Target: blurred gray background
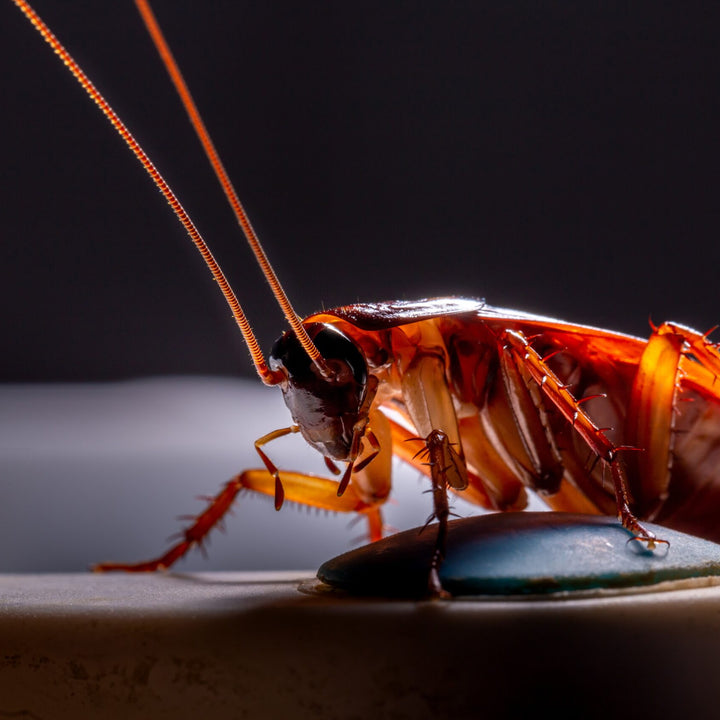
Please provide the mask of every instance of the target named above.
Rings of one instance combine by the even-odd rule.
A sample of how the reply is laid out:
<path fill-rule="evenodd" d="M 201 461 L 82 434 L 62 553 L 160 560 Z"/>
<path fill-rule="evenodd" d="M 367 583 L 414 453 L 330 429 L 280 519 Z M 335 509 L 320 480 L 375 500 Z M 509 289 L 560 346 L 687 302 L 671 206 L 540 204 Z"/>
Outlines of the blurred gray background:
<path fill-rule="evenodd" d="M 673 319 L 705 330 L 719 320 L 717 293 L 720 162 L 720 53 L 716 40 L 717 10 L 706 5 L 440 2 L 417 3 L 159 2 L 154 7 L 248 211 L 299 313 L 359 301 L 455 294 L 645 336 L 649 320 Z M 246 350 L 208 273 L 143 171 L 16 9 L 8 2 L 0 7 L 3 176 L 0 282 L 4 442 L 1 569 L 72 569 L 117 551 L 100 540 L 124 532 L 136 539 L 144 526 L 160 536 L 150 547 L 118 546 L 124 560 L 159 550 L 165 535 L 158 524 L 193 508 L 188 494 L 212 492 L 230 474 L 251 463 L 253 437 L 288 422 L 277 393 L 253 384 Z M 241 297 L 265 348 L 283 330 L 283 321 L 251 260 L 131 2 L 40 2 L 37 8 L 129 124 L 197 222 Z M 306 519 L 299 529 L 263 502 L 265 521 L 233 540 L 222 567 L 306 567 L 327 552 L 345 550 L 353 533 L 339 520 Z M 218 466 L 201 443 L 187 443 L 194 424 L 225 434 L 227 462 Z M 134 437 L 116 438 L 117 417 L 155 449 L 136 452 Z M 166 379 L 141 392 L 131 379 L 190 376 L 189 383 Z M 50 562 L 49 558 L 75 542 L 87 555 Z M 56 387 L 46 383 L 120 381 L 119 385 Z M 316 554 L 297 558 L 291 552 L 319 539 Z M 397 524 L 422 524 L 425 505 Z M 36 537 L 35 555 L 17 559 Z M 187 488 L 178 477 L 178 464 L 187 471 Z M 161 449 L 170 465 L 159 469 Z"/>

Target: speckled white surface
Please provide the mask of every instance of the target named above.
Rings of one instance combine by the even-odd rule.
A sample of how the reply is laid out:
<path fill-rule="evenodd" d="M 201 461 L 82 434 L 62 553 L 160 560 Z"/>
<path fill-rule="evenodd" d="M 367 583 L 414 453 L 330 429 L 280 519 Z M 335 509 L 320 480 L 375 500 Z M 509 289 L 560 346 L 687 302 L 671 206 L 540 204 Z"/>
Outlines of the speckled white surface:
<path fill-rule="evenodd" d="M 641 714 L 645 717 L 712 717 L 720 656 L 720 588 L 713 587 L 580 600 L 409 602 L 370 601 L 301 592 L 298 586 L 311 583 L 312 573 L 219 573 L 137 576 L 113 575 L 0 575 L 0 718 L 420 718 L 525 717 L 549 710 L 556 716 L 601 717 Z"/>

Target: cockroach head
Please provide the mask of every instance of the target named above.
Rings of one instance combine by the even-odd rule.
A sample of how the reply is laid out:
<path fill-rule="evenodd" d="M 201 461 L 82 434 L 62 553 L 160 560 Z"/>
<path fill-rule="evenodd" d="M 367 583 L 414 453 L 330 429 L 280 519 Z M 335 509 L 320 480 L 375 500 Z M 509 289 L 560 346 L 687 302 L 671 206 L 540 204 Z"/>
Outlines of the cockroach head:
<path fill-rule="evenodd" d="M 269 359 L 270 370 L 282 372 L 286 379 L 280 383 L 286 404 L 306 441 L 324 455 L 336 460 L 348 460 L 353 436 L 353 429 L 359 419 L 368 381 L 367 363 L 356 344 L 331 324 L 315 323 L 306 326 L 306 330 L 322 356 L 331 373 L 331 378 L 324 377 L 291 331 L 285 332 L 273 346 Z"/>

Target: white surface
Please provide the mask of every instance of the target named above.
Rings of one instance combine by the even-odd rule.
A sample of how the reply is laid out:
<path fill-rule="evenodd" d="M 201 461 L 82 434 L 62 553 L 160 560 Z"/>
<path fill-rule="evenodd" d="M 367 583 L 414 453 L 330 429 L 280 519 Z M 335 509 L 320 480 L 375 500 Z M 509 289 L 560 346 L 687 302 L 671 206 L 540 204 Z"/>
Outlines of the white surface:
<path fill-rule="evenodd" d="M 263 434 L 291 423 L 279 390 L 262 386 L 259 381 L 207 378 L 161 378 L 104 384 L 0 386 L 0 533 L 0 572 L 82 571 L 98 561 L 139 561 L 157 555 L 167 547 L 167 538 L 182 528 L 177 516 L 200 512 L 203 503 L 195 498 L 216 493 L 225 481 L 241 470 L 260 465 L 252 442 Z M 180 570 L 224 570 L 314 568 L 329 558 L 361 543 L 367 530 L 362 523 L 350 527 L 350 516 L 330 516 L 289 505 L 277 514 L 269 500 L 246 493 L 241 496 L 226 524 L 226 533 L 212 533 L 206 559 L 196 551 L 178 565 Z M 427 482 L 416 472 L 396 462 L 393 495 L 385 510 L 386 523 L 398 530 L 422 525 L 431 510 Z M 277 440 L 266 449 L 281 468 L 328 474 L 319 456 L 296 436 Z M 479 509 L 457 500 L 456 511 L 465 515 Z"/>
<path fill-rule="evenodd" d="M 720 587 L 596 599 L 517 602 L 387 602 L 314 595 L 298 592 L 298 573 L 270 574 L 208 573 L 195 575 L 107 576 L 79 575 L 0 575 L 0 718 L 173 718 L 271 718 L 384 718 L 401 719 L 566 717 L 587 718 L 631 717 L 700 719 L 714 717 L 720 650 Z"/>

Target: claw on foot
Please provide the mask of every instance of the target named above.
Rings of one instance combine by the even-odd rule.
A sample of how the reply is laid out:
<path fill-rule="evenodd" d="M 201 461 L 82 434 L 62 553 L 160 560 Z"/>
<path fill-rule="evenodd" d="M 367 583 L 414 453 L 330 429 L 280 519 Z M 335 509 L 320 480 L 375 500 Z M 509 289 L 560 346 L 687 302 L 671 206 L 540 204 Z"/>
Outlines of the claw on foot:
<path fill-rule="evenodd" d="M 670 545 L 669 541 L 657 537 L 652 533 L 643 530 L 643 532 L 634 534 L 627 540 L 628 544 L 634 541 L 644 544 L 647 551 L 652 552 L 658 549 L 657 545 L 662 545 L 666 546 L 666 552 Z"/>
<path fill-rule="evenodd" d="M 631 533 L 631 537 L 626 541 L 629 543 L 634 541 L 644 544 L 647 551 L 652 552 L 656 550 L 658 544 L 666 545 L 666 550 L 670 545 L 669 541 L 659 538 L 652 532 L 647 529 L 626 509 L 625 513 L 621 510 L 618 514 L 618 518 L 626 530 Z"/>

